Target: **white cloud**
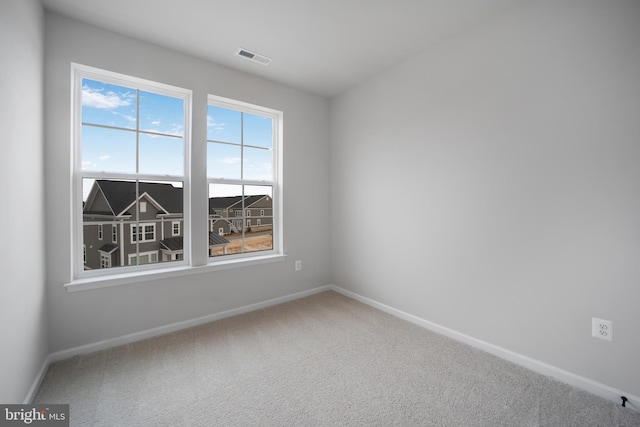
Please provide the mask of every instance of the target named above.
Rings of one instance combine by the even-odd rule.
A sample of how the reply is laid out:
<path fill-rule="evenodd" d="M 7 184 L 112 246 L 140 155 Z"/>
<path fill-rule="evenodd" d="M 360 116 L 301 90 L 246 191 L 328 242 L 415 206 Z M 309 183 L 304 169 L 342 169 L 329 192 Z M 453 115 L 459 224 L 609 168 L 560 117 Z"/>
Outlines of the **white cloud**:
<path fill-rule="evenodd" d="M 211 116 L 207 116 L 207 126 L 210 127 L 216 127 L 216 129 L 224 129 L 224 126 L 227 124 L 225 123 L 218 123 L 214 122 L 214 118 Z"/>
<path fill-rule="evenodd" d="M 105 93 L 101 90 L 97 90 L 84 85 L 82 92 L 82 105 L 102 109 L 113 109 L 129 105 L 131 104 L 130 100 L 124 98 L 113 92 L 107 92 Z"/>
<path fill-rule="evenodd" d="M 226 158 L 218 160 L 218 163 L 227 164 L 236 164 L 240 162 L 241 162 L 241 158 L 237 157 L 232 157 L 234 158 Z"/>
<path fill-rule="evenodd" d="M 161 123 L 160 120 L 155 120 L 150 123 L 155 126 L 161 125 L 159 124 Z"/>
<path fill-rule="evenodd" d="M 100 161 L 101 160 L 105 160 L 110 159 L 111 156 L 107 155 L 103 155 L 98 157 Z"/>

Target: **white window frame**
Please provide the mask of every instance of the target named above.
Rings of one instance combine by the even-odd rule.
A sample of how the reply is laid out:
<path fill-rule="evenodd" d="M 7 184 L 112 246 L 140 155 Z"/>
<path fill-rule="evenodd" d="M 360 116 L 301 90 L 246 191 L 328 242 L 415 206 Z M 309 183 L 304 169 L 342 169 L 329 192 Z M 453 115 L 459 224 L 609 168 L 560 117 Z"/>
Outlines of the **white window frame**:
<path fill-rule="evenodd" d="M 271 117 L 273 121 L 273 142 L 272 146 L 273 160 L 273 179 L 268 181 L 224 180 L 224 184 L 264 185 L 272 188 L 273 250 L 217 257 L 210 257 L 208 239 L 195 239 L 199 244 L 194 248 L 193 233 L 203 231 L 209 227 L 191 224 L 192 212 L 199 211 L 207 205 L 201 200 L 202 194 L 194 201 L 192 193 L 192 182 L 211 182 L 216 180 L 207 177 L 206 172 L 196 168 L 197 176 L 192 176 L 191 162 L 194 155 L 192 151 L 192 107 L 193 91 L 161 83 L 78 64 L 70 63 L 71 83 L 70 87 L 71 107 L 70 139 L 72 158 L 69 170 L 69 180 L 72 188 L 70 201 L 71 223 L 71 236 L 69 272 L 69 281 L 63 286 L 70 292 L 87 290 L 157 279 L 182 277 L 209 271 L 283 261 L 285 257 L 283 251 L 283 174 L 282 170 L 283 152 L 283 112 L 208 94 L 208 104 L 253 114 Z M 184 99 L 184 132 L 182 136 L 184 147 L 184 173 L 179 176 L 113 173 L 89 171 L 82 171 L 81 137 L 82 133 L 82 82 L 84 78 Z M 159 262 L 138 266 L 119 265 L 115 268 L 84 270 L 83 215 L 83 179 L 130 180 L 172 182 L 181 182 L 183 187 L 183 215 L 181 229 L 184 240 L 184 252 L 181 260 L 168 263 Z M 117 234 L 121 245 L 125 244 L 127 234 L 123 223 L 119 222 Z M 238 220 L 242 232 L 242 209 Z M 132 256 L 147 254 L 138 247 L 138 253 Z M 227 216 L 231 222 L 230 210 L 225 210 Z M 203 152 L 200 145 L 195 154 Z M 161 236 L 156 233 L 156 242 Z"/>
<path fill-rule="evenodd" d="M 100 258 L 100 269 L 106 269 L 111 268 L 111 254 L 106 253 L 102 252 L 99 252 Z"/>
<path fill-rule="evenodd" d="M 172 221 L 171 226 L 171 230 L 172 236 L 180 236 L 181 232 L 181 225 L 180 221 Z M 176 225 L 177 227 L 177 233 L 176 230 Z"/>
<path fill-rule="evenodd" d="M 155 250 L 153 251 L 149 251 L 141 252 L 130 254 L 128 254 L 128 265 L 131 266 L 138 266 L 132 263 L 133 259 L 137 257 L 138 256 L 149 256 L 150 261 L 149 263 L 141 264 L 142 265 L 150 265 L 161 264 L 158 260 L 158 252 L 159 251 Z M 151 261 L 151 257 L 154 256 L 155 254 L 155 261 Z"/>
<path fill-rule="evenodd" d="M 214 95 L 208 95 L 208 105 L 273 119 L 272 120 L 272 180 L 233 179 L 225 178 L 209 178 L 207 173 L 208 184 L 234 184 L 248 186 L 269 186 L 272 190 L 271 197 L 273 218 L 272 233 L 272 249 L 268 250 L 209 257 L 209 265 L 217 265 L 232 262 L 238 259 L 250 259 L 273 255 L 283 255 L 283 222 L 281 213 L 283 204 L 283 176 L 282 172 L 283 148 L 283 113 L 280 111 Z M 244 221 L 241 220 L 241 232 L 245 233 Z M 246 207 L 242 205 L 239 211 L 241 216 Z M 207 144 L 211 141 L 207 139 Z"/>
<path fill-rule="evenodd" d="M 117 225 L 118 224 L 114 223 L 112 225 L 112 243 L 117 244 Z"/>
<path fill-rule="evenodd" d="M 98 240 L 102 241 L 103 239 L 103 224 L 98 224 L 97 227 L 97 236 Z"/>
<path fill-rule="evenodd" d="M 160 263 L 138 266 L 123 266 L 116 268 L 84 270 L 83 253 L 83 213 L 82 209 L 83 193 L 83 179 L 132 180 L 170 182 L 181 182 L 183 187 L 183 226 L 185 255 L 181 261 L 170 263 L 172 268 L 189 266 L 191 242 L 189 217 L 191 219 L 190 193 L 191 135 L 191 114 L 192 94 L 191 90 L 78 64 L 71 63 L 72 82 L 71 87 L 72 128 L 71 137 L 73 160 L 71 171 L 72 179 L 72 214 L 73 222 L 71 280 L 69 291 L 75 284 L 92 283 L 101 278 L 117 282 L 115 275 L 121 279 L 123 274 L 132 273 L 144 270 L 163 270 L 171 267 Z M 184 157 L 183 176 L 134 173 L 118 173 L 87 171 L 82 170 L 82 79 L 89 79 L 182 99 L 184 103 L 184 122 L 182 139 L 184 147 Z M 154 227 L 154 236 L 157 240 L 157 231 Z"/>
<path fill-rule="evenodd" d="M 140 223 L 130 225 L 130 243 L 134 245 L 137 243 L 144 243 L 153 242 L 157 240 L 156 227 L 156 223 L 152 222 L 138 222 Z M 146 239 L 147 230 L 146 232 L 146 227 L 153 227 L 153 239 Z M 142 238 L 138 240 L 135 239 L 136 233 L 138 236 L 142 234 Z M 142 233 L 137 230 L 142 227 Z"/>

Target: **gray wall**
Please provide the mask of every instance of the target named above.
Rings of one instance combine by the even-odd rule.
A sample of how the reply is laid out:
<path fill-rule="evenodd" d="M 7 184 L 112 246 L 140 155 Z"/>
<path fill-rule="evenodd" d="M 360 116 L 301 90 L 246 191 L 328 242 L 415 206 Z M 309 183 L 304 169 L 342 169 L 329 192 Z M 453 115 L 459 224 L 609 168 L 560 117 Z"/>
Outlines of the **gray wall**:
<path fill-rule="evenodd" d="M 2 62 L 0 69 L 1 96 L 0 101 L 0 128 L 2 132 L 2 154 L 0 158 L 0 198 L 2 205 L 0 212 L 0 223 L 3 227 L 3 243 L 0 247 L 0 343 L 0 403 L 22 403 L 48 353 L 45 300 L 44 224 L 43 137 L 42 87 L 43 83 L 43 11 L 38 0 L 2 0 L 0 4 L 0 55 Z"/>
<path fill-rule="evenodd" d="M 640 323 L 640 92 L 640 2 L 617 0 L 548 0 L 517 8 L 460 34 L 332 100 L 332 282 L 354 292 L 476 338 L 636 395 L 640 395 L 640 344 L 638 328 Z M 591 316 L 614 320 L 614 343 L 591 338 Z M 361 212 L 373 204 L 392 207 L 381 211 L 399 227 L 380 227 L 379 218 Z"/>
<path fill-rule="evenodd" d="M 47 285 L 49 300 L 51 352 L 55 352 L 176 322 L 190 319 L 328 284 L 330 280 L 329 229 L 330 219 L 326 212 L 329 201 L 329 103 L 326 99 L 159 47 L 109 32 L 56 15 L 46 13 L 45 78 L 47 211 Z M 194 92 L 193 117 L 194 167 L 204 171 L 204 141 L 206 137 L 206 97 L 209 93 L 281 110 L 284 114 L 284 245 L 288 258 L 282 262 L 226 270 L 176 279 L 168 279 L 72 293 L 67 293 L 62 285 L 70 280 L 70 125 L 70 62 L 75 62 L 190 89 Z M 207 245 L 207 196 L 205 183 L 193 183 L 194 191 L 203 195 L 203 208 L 193 214 L 203 230 L 196 244 Z M 304 259 L 304 271 L 294 272 L 295 259 Z"/>

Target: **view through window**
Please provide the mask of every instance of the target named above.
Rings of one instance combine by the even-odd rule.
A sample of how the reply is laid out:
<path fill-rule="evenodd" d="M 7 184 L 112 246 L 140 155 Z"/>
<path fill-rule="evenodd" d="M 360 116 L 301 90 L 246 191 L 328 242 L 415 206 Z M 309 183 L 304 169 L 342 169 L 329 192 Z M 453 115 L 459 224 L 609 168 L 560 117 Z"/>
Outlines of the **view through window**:
<path fill-rule="evenodd" d="M 82 194 L 81 216 L 82 220 L 78 234 L 83 252 L 82 271 L 141 265 L 184 260 L 186 238 L 181 233 L 185 219 L 184 191 L 187 175 L 185 158 L 188 154 L 185 132 L 190 91 L 93 70 L 78 69 L 76 76 L 76 102 L 80 107 L 76 112 L 76 173 L 77 185 Z"/>
<path fill-rule="evenodd" d="M 207 170 L 209 186 L 209 256 L 214 257 L 234 255 L 273 250 L 274 246 L 274 198 L 276 151 L 277 142 L 276 131 L 277 115 L 271 112 L 227 102 L 216 97 L 210 97 L 208 111 L 207 156 Z"/>
<path fill-rule="evenodd" d="M 212 95 L 208 95 L 206 143 L 206 176 L 191 177 L 189 162 L 191 154 L 190 129 L 191 91 L 145 80 L 74 64 L 74 200 L 75 204 L 74 253 L 74 274 L 76 278 L 108 275 L 111 270 L 152 269 L 167 265 L 189 265 L 191 249 L 204 259 L 203 248 L 191 248 L 190 211 L 208 208 L 207 224 L 194 227 L 198 233 L 204 230 L 208 233 L 207 257 L 211 265 L 237 258 L 251 258 L 257 255 L 282 254 L 280 216 L 281 192 L 280 169 L 282 112 Z M 189 197 L 188 191 L 193 180 L 207 181 L 207 199 Z"/>

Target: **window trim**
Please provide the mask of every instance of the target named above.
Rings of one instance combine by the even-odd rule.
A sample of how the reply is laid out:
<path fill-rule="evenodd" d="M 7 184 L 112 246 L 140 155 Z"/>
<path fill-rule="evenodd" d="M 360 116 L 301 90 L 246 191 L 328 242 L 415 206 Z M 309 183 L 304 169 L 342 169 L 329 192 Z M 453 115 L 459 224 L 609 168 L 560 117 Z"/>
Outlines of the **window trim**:
<path fill-rule="evenodd" d="M 153 250 L 149 251 L 143 251 L 135 253 L 129 254 L 127 255 L 128 259 L 127 260 L 127 265 L 130 266 L 140 266 L 132 264 L 132 260 L 133 258 L 137 258 L 139 256 L 148 256 L 151 258 L 152 255 L 155 255 L 156 259 L 154 262 L 150 262 L 139 265 L 149 265 L 158 264 L 159 262 L 159 250 Z"/>
<path fill-rule="evenodd" d="M 181 222 L 179 221 L 172 221 L 171 224 L 171 233 L 172 237 L 179 236 L 181 235 Z M 177 233 L 176 230 L 176 225 L 177 227 Z"/>
<path fill-rule="evenodd" d="M 207 175 L 207 184 L 232 184 L 248 186 L 271 186 L 272 218 L 272 249 L 219 256 L 208 257 L 210 265 L 222 264 L 226 262 L 234 262 L 238 260 L 250 260 L 255 257 L 268 256 L 284 256 L 283 247 L 283 167 L 283 129 L 284 113 L 281 111 L 244 102 L 209 94 L 207 106 L 212 106 L 237 111 L 248 114 L 272 118 L 272 180 L 266 181 L 247 179 L 212 178 Z M 241 216 L 248 208 L 243 205 L 239 208 L 240 217 L 234 216 L 233 223 L 237 219 L 244 233 L 247 216 Z"/>
<path fill-rule="evenodd" d="M 146 243 L 158 241 L 157 237 L 156 222 L 150 222 L 146 221 L 144 222 L 138 222 L 135 224 L 130 224 L 130 244 L 134 245 L 137 243 Z M 147 235 L 146 227 L 151 226 L 153 227 L 153 239 L 146 239 L 146 233 Z M 140 240 L 134 240 L 134 236 L 136 236 L 136 233 L 139 237 L 141 233 L 143 238 Z M 137 229 L 142 228 L 142 233 Z"/>
<path fill-rule="evenodd" d="M 75 63 L 71 63 L 71 83 L 70 88 L 71 104 L 70 137 L 72 160 L 70 164 L 69 179 L 71 189 L 70 208 L 71 212 L 70 279 L 64 286 L 68 292 L 73 292 L 176 277 L 282 261 L 286 258 L 283 243 L 284 228 L 283 223 L 283 112 L 214 95 L 207 95 L 205 110 L 209 104 L 263 116 L 268 115 L 273 119 L 273 179 L 269 182 L 244 180 L 243 185 L 265 185 L 271 187 L 273 204 L 271 210 L 273 233 L 272 250 L 227 255 L 223 257 L 210 257 L 208 243 L 198 247 L 193 247 L 192 233 L 201 229 L 194 230 L 191 222 L 193 209 L 199 209 L 201 203 L 193 205 L 192 180 L 210 182 L 205 169 L 204 176 L 192 176 L 191 163 L 193 154 L 192 149 L 194 143 L 192 139 L 193 113 L 192 101 L 195 95 L 192 90 Z M 138 174 L 84 172 L 81 167 L 82 101 L 82 81 L 85 78 L 138 89 L 184 99 L 184 132 L 182 137 L 185 148 L 183 176 L 161 176 Z M 110 269 L 84 270 L 83 213 L 82 204 L 83 196 L 82 177 L 97 179 L 132 179 L 183 182 L 183 222 L 181 231 L 184 238 L 184 255 L 181 261 L 133 266 L 120 266 Z M 120 244 L 125 244 L 126 234 L 119 223 Z"/>
<path fill-rule="evenodd" d="M 191 135 L 193 90 L 187 89 L 71 62 L 71 150 L 73 158 L 70 167 L 70 176 L 72 193 L 71 202 L 72 239 L 71 250 L 71 275 L 70 286 L 87 281 L 109 281 L 111 276 L 118 277 L 150 270 L 162 271 L 167 268 L 161 263 L 132 266 L 120 266 L 116 268 L 85 270 L 83 260 L 83 210 L 82 206 L 83 196 L 82 180 L 86 178 L 93 179 L 130 180 L 150 181 L 157 180 L 165 182 L 181 182 L 183 187 L 183 226 L 185 255 L 183 260 L 172 262 L 172 266 L 187 266 L 191 257 L 191 227 L 189 221 L 191 217 L 191 162 L 192 144 Z M 137 174 L 82 171 L 82 82 L 84 78 L 127 87 L 182 99 L 184 103 L 184 123 L 182 139 L 184 146 L 184 156 L 183 175 L 179 176 L 167 175 Z"/>

